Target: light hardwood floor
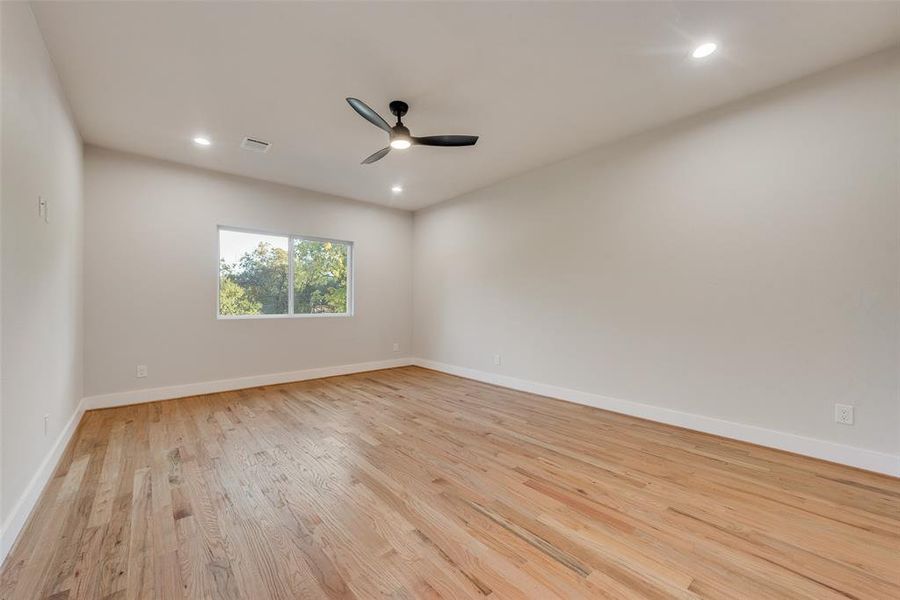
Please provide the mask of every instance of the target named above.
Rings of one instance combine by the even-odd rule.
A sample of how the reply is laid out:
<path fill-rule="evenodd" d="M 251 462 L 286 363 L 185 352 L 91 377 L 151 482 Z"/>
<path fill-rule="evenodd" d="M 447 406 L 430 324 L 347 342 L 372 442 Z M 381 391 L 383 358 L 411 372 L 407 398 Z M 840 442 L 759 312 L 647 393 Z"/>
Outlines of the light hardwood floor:
<path fill-rule="evenodd" d="M 900 480 L 741 443 L 409 367 L 87 413 L 23 535 L 3 566 L 0 593 L 8 599 L 65 598 L 482 598 L 900 598 Z"/>

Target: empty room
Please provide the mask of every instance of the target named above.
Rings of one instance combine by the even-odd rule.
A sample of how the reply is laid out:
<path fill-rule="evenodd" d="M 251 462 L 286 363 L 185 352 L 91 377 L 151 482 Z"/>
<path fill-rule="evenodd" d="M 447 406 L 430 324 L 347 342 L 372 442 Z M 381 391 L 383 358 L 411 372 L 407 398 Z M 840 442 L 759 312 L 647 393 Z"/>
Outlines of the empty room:
<path fill-rule="evenodd" d="M 0 600 L 353 599 L 899 599 L 900 595 L 900 1 L 206 1 L 0 1 L 0 167 Z"/>

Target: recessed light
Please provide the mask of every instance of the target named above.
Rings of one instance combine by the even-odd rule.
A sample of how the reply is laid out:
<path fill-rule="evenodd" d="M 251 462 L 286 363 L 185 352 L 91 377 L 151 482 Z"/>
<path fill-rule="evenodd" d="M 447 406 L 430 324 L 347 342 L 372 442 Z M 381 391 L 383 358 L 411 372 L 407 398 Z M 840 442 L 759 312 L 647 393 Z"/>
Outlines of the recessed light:
<path fill-rule="evenodd" d="M 695 48 L 691 55 L 695 58 L 704 58 L 714 53 L 717 49 L 717 44 L 712 42 L 708 42 L 702 44 Z"/>
<path fill-rule="evenodd" d="M 201 136 L 198 136 L 193 138 L 193 142 L 197 145 L 202 146 L 210 146 L 211 142 L 209 138 Z"/>
<path fill-rule="evenodd" d="M 400 185 L 395 185 L 390 189 L 395 193 L 400 193 L 403 191 L 403 187 Z"/>

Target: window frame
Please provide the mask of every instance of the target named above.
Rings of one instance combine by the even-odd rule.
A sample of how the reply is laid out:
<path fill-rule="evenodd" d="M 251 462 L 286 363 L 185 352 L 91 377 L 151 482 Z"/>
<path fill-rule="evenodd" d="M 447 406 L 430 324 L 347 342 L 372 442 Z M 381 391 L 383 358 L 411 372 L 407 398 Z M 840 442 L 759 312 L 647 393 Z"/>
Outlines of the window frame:
<path fill-rule="evenodd" d="M 216 234 L 216 287 L 215 306 L 217 320 L 277 319 L 292 318 L 345 318 L 354 316 L 355 308 L 355 266 L 354 245 L 353 241 L 249 228 L 221 225 L 217 225 Z M 284 237 L 288 238 L 288 313 L 282 314 L 222 315 L 220 311 L 221 307 L 221 234 L 222 230 L 234 232 L 269 236 Z M 342 313 L 294 313 L 294 240 L 337 243 L 347 246 L 347 311 Z"/>

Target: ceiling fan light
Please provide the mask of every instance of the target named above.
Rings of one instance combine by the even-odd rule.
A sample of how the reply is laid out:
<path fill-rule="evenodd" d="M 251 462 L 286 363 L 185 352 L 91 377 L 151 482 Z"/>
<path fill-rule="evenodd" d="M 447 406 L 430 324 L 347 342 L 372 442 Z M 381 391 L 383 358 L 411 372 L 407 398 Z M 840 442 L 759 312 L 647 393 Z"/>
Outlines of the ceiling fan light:
<path fill-rule="evenodd" d="M 402 138 L 398 138 L 391 140 L 390 144 L 391 148 L 395 149 L 400 150 L 408 149 L 411 145 L 410 140 Z"/>

